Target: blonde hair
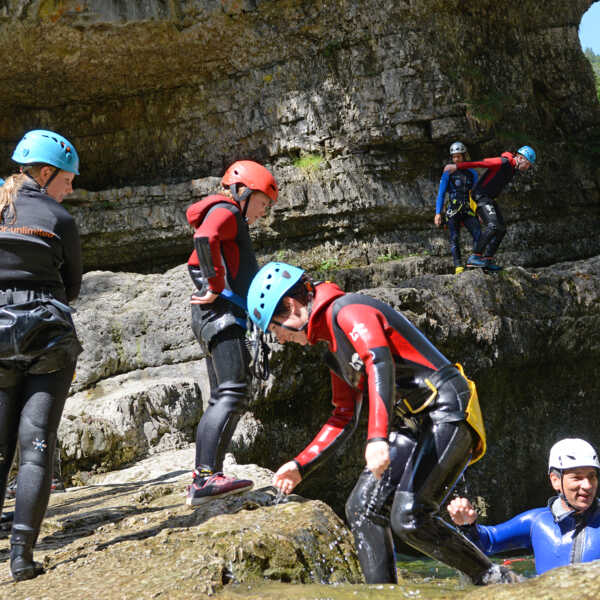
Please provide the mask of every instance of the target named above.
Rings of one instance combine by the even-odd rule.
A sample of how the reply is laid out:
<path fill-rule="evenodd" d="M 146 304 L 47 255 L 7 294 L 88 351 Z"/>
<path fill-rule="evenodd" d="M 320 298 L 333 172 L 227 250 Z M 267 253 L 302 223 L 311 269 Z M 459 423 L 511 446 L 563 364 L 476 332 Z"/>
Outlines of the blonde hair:
<path fill-rule="evenodd" d="M 14 202 L 21 187 L 28 177 L 24 172 L 28 172 L 33 178 L 40 174 L 41 167 L 46 165 L 31 165 L 22 168 L 22 172 L 8 177 L 0 188 L 0 222 L 14 223 L 16 219 L 16 214 Z"/>

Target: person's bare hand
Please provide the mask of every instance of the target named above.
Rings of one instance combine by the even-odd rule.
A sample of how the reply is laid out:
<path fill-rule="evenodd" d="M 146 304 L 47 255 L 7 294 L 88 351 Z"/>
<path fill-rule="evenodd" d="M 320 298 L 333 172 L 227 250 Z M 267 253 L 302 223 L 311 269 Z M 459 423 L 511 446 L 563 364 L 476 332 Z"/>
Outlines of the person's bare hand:
<path fill-rule="evenodd" d="M 381 479 L 383 473 L 388 467 L 390 463 L 389 445 L 387 441 L 380 440 L 368 443 L 366 447 L 365 454 L 366 466 L 373 474 L 377 479 Z"/>
<path fill-rule="evenodd" d="M 447 505 L 447 510 L 454 523 L 460 526 L 469 525 L 473 524 L 476 521 L 478 514 L 468 499 L 460 497 L 454 499 Z"/>
<path fill-rule="evenodd" d="M 290 494 L 293 490 L 300 482 L 302 478 L 297 465 L 294 461 L 290 461 L 280 467 L 273 477 L 273 485 L 281 490 L 285 495 Z"/>
<path fill-rule="evenodd" d="M 200 296 L 194 293 L 191 297 L 190 302 L 192 304 L 209 304 L 215 301 L 219 297 L 219 293 L 215 292 L 211 290 L 207 290 L 207 291 L 204 295 Z"/>

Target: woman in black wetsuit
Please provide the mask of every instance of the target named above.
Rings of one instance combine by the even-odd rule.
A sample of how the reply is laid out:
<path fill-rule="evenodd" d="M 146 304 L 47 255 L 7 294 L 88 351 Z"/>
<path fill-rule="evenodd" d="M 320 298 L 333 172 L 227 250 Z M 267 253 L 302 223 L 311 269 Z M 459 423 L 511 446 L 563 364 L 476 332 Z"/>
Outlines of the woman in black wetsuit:
<path fill-rule="evenodd" d="M 72 191 L 72 179 L 78 174 L 79 160 L 76 150 L 67 139 L 51 131 L 35 130 L 27 133 L 16 147 L 12 159 L 21 166 L 21 172 L 8 178 L 0 190 L 0 509 L 4 500 L 6 481 L 18 440 L 20 460 L 14 518 L 11 534 L 10 568 L 14 580 L 30 579 L 43 572 L 40 564 L 33 562 L 33 551 L 49 499 L 56 434 L 78 355 L 82 350 L 75 331 L 68 304 L 78 296 L 81 282 L 81 250 L 78 230 L 72 217 L 61 205 L 63 198 Z"/>

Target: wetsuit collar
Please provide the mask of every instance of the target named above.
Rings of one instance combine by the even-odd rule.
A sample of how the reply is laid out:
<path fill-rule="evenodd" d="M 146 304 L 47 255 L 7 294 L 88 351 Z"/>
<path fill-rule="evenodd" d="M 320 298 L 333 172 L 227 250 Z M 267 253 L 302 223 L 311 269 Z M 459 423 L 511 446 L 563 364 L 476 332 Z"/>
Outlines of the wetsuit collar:
<path fill-rule="evenodd" d="M 319 341 L 331 341 L 331 335 L 327 324 L 326 313 L 334 300 L 346 294 L 336 284 L 329 282 L 324 282 L 315 284 L 315 294 L 313 299 L 312 308 L 308 324 L 307 331 L 308 343 L 313 344 Z"/>
<path fill-rule="evenodd" d="M 600 505 L 598 499 L 596 498 L 588 509 L 582 513 L 576 513 L 576 511 L 570 508 L 566 509 L 562 504 L 560 496 L 554 496 L 548 500 L 548 507 L 551 512 L 556 523 L 559 523 L 568 517 L 571 516 L 577 520 L 583 519 L 586 521 L 592 513 L 599 509 Z"/>

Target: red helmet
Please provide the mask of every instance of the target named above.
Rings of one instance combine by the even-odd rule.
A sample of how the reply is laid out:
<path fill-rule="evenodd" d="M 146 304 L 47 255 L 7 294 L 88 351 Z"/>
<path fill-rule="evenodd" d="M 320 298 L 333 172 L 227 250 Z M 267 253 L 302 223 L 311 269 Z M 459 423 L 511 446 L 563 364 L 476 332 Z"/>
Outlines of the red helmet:
<path fill-rule="evenodd" d="M 221 183 L 224 187 L 228 187 L 234 184 L 241 184 L 253 191 L 260 191 L 264 193 L 275 203 L 278 196 L 278 186 L 276 181 L 272 174 L 263 166 L 253 161 L 243 160 L 234 163 L 229 167 L 222 178 Z"/>

